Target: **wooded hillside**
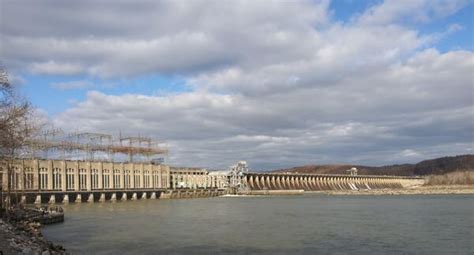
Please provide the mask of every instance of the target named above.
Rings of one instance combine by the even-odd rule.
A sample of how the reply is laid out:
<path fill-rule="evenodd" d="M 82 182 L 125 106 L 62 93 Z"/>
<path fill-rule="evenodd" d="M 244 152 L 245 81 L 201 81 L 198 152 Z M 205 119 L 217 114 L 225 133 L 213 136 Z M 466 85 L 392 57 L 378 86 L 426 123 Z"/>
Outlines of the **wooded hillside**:
<path fill-rule="evenodd" d="M 406 176 L 443 174 L 458 171 L 474 171 L 474 155 L 459 155 L 459 156 L 436 158 L 436 159 L 425 160 L 415 164 L 390 165 L 377 167 L 369 166 L 344 164 L 324 165 L 309 165 L 277 170 L 273 171 L 274 172 L 312 173 L 331 174 L 347 174 L 346 170 L 350 169 L 352 167 L 356 167 L 359 174 L 382 175 L 404 175 Z"/>

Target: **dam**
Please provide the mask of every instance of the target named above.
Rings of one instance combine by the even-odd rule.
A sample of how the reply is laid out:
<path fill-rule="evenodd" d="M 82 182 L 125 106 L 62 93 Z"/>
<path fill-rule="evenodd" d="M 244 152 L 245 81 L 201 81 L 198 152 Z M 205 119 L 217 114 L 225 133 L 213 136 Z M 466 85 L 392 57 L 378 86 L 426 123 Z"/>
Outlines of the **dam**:
<path fill-rule="evenodd" d="M 203 168 L 187 167 L 175 167 L 165 164 L 163 155 L 167 154 L 168 150 L 150 138 L 139 136 L 123 137 L 120 133 L 118 137 L 100 133 L 66 133 L 61 130 L 52 129 L 44 132 L 42 136 L 28 141 L 22 149 L 22 156 L 0 158 L 0 179 L 2 203 L 30 203 L 41 204 L 119 201 L 146 199 L 211 197 L 227 194 L 258 194 L 300 192 L 335 190 L 345 190 L 398 189 L 419 185 L 424 182 L 423 178 L 395 176 L 357 175 L 352 172 L 348 175 L 269 172 L 250 172 L 246 161 L 240 161 L 225 171 L 209 171 Z M 38 158 L 38 153 L 45 156 Z"/>
<path fill-rule="evenodd" d="M 209 171 L 205 169 L 172 167 L 164 164 L 151 163 L 66 160 L 18 159 L 7 163 L 0 160 L 0 181 L 2 188 L 3 201 L 12 200 L 24 203 L 60 203 L 103 202 L 107 201 L 167 198 L 187 198 L 219 196 L 225 194 L 246 194 L 250 193 L 259 194 L 263 191 L 268 191 L 266 194 L 297 190 L 304 191 L 389 189 L 400 189 L 423 184 L 424 179 L 415 177 L 364 175 L 316 174 L 253 172 L 248 172 L 246 162 L 242 161 L 232 167 L 230 171 Z"/>
<path fill-rule="evenodd" d="M 424 184 L 424 179 L 415 177 L 393 176 L 365 175 L 356 176 L 352 175 L 328 174 L 309 174 L 287 173 L 244 173 L 246 184 L 250 190 L 296 190 L 313 191 L 336 190 L 361 190 L 382 189 L 387 188 L 394 189 L 405 188 Z"/>
<path fill-rule="evenodd" d="M 43 203 L 96 202 L 145 199 L 210 197 L 226 194 L 253 193 L 258 194 L 259 191 L 289 191 L 293 190 L 310 191 L 343 190 L 399 189 L 423 184 L 424 179 L 415 177 L 364 175 L 318 174 L 248 172 L 245 161 L 241 161 L 229 171 L 218 171 L 214 172 L 198 168 L 187 168 L 173 167 L 163 164 L 128 162 L 123 163 L 99 161 L 61 160 L 29 159 L 17 159 L 7 165 L 4 161 L 0 163 L 0 182 L 2 186 L 3 201 L 12 199 L 24 203 L 32 203 L 39 204 Z M 9 166 L 10 171 L 6 171 Z"/>

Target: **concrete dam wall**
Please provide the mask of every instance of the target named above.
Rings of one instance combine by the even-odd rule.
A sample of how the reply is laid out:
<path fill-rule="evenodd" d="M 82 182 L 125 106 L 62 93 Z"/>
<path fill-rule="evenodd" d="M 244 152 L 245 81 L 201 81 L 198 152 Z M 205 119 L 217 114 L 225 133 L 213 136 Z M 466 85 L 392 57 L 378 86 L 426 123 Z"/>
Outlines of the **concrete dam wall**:
<path fill-rule="evenodd" d="M 386 188 L 395 189 L 405 188 L 413 186 L 418 186 L 424 184 L 424 179 L 417 177 L 387 176 L 360 176 L 338 175 L 306 174 L 269 173 L 247 173 L 244 177 L 247 187 L 251 190 L 298 190 L 313 191 L 336 190 L 359 190 L 382 189 Z"/>

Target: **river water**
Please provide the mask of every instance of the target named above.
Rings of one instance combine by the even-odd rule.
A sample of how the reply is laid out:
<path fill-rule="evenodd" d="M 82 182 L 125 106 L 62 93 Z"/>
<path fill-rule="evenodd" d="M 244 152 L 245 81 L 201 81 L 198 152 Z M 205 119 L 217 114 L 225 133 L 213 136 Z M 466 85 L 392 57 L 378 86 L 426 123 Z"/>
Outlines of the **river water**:
<path fill-rule="evenodd" d="M 333 196 L 312 194 L 314 195 L 283 197 L 207 198 L 197 199 L 132 201 L 112 203 L 72 204 L 65 206 L 66 216 L 65 223 L 45 227 L 42 232 L 49 239 L 62 245 L 75 254 L 474 254 L 474 196 L 464 195 L 382 196 Z"/>

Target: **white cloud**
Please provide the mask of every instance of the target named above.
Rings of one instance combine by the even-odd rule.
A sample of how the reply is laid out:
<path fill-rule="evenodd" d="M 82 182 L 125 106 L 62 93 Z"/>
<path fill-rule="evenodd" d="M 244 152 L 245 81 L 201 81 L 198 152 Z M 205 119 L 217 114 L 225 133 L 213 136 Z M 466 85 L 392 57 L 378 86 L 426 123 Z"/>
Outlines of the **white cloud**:
<path fill-rule="evenodd" d="M 406 157 L 419 157 L 421 156 L 420 153 L 419 153 L 414 150 L 410 149 L 407 149 L 403 150 L 400 154 L 401 156 Z"/>
<path fill-rule="evenodd" d="M 74 75 L 83 72 L 83 68 L 80 65 L 68 63 L 58 63 L 54 61 L 46 61 L 48 62 L 33 63 L 29 65 L 29 71 L 32 73 L 36 74 L 59 75 Z"/>
<path fill-rule="evenodd" d="M 299 88 L 281 93 L 250 96 L 196 91 L 173 95 L 157 96 L 130 95 L 112 96 L 97 92 L 91 92 L 85 101 L 57 117 L 56 124 L 67 129 L 70 123 L 80 122 L 83 129 L 106 132 L 119 129 L 130 134 L 147 134 L 169 143 L 172 163 L 183 165 L 195 165 L 215 167 L 224 167 L 239 159 L 247 159 L 258 168 L 272 168 L 299 164 L 343 161 L 364 164 L 374 164 L 402 162 L 449 154 L 464 153 L 472 146 L 471 139 L 474 115 L 472 111 L 472 95 L 466 92 L 472 88 L 472 78 L 470 70 L 474 67 L 473 54 L 469 52 L 451 52 L 442 54 L 430 48 L 413 56 L 402 63 L 391 65 L 365 76 L 339 80 L 331 86 Z M 419 154 L 405 152 L 407 147 Z"/>
<path fill-rule="evenodd" d="M 329 1 L 299 1 L 283 3 L 269 3 L 265 1 L 238 1 L 230 5 L 224 2 L 208 1 L 177 3 L 169 1 L 143 1 L 139 3 L 116 2 L 112 4 L 83 1 L 68 5 L 59 5 L 54 2 L 46 1 L 29 3 L 25 10 L 25 1 L 5 2 L 5 20 L 9 20 L 2 29 L 2 40 L 5 50 L 5 62 L 13 68 L 24 68 L 25 63 L 36 62 L 31 70 L 40 73 L 59 73 L 70 74 L 78 72 L 103 77 L 126 77 L 143 74 L 156 73 L 166 74 L 171 73 L 186 74 L 229 65 L 238 62 L 253 62 L 254 56 L 259 55 L 259 60 L 269 63 L 305 55 L 305 47 L 300 46 L 289 51 L 294 44 L 307 41 L 308 32 L 318 26 L 324 26 L 328 21 L 327 9 Z M 36 23 L 27 22 L 20 17 L 26 15 Z M 102 5 L 108 8 L 97 8 Z"/>

